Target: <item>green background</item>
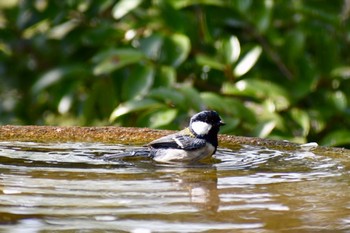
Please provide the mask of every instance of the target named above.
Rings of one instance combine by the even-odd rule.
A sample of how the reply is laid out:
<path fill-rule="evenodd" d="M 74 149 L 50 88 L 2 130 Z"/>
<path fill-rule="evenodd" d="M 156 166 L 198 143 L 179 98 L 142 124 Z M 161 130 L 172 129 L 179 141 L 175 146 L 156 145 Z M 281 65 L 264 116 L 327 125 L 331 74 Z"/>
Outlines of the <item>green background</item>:
<path fill-rule="evenodd" d="M 220 132 L 230 134 L 288 140 L 301 143 L 315 141 L 323 145 L 350 147 L 350 105 L 350 32 L 349 27 L 350 1 L 302 0 L 289 1 L 273 0 L 108 0 L 35 0 L 31 1 L 0 0 L 0 124 L 69 125 L 95 126 L 108 125 L 147 127 L 166 129 L 179 129 L 184 127 L 192 114 L 207 108 L 217 110 L 227 124 Z"/>

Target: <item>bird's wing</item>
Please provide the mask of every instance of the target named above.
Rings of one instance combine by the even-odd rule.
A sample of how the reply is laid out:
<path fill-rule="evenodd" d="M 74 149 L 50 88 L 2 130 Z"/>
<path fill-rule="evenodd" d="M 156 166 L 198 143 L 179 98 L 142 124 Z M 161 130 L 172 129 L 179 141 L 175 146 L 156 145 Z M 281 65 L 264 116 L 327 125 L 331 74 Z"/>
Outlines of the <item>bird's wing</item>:
<path fill-rule="evenodd" d="M 155 140 L 149 143 L 148 146 L 159 149 L 160 148 L 172 148 L 177 149 L 192 150 L 200 148 L 204 146 L 205 146 L 206 142 L 204 139 L 200 139 L 193 137 L 190 135 L 185 135 L 181 133 L 176 133 L 178 134 L 174 134 L 163 137 Z"/>

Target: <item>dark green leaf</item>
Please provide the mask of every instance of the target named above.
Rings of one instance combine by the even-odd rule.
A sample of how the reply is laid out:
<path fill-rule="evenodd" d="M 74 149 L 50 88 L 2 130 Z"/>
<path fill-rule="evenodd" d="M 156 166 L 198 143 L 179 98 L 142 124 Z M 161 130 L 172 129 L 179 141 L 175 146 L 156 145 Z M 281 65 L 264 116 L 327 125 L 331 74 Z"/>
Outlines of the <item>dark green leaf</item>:
<path fill-rule="evenodd" d="M 199 65 L 203 66 L 207 66 L 207 67 L 223 71 L 225 69 L 225 65 L 221 63 L 215 59 L 207 56 L 205 55 L 197 55 L 196 57 L 196 61 Z"/>
<path fill-rule="evenodd" d="M 155 78 L 153 86 L 156 88 L 159 87 L 168 87 L 173 86 L 176 82 L 176 71 L 173 67 L 169 66 L 161 66 L 157 71 L 155 75 Z"/>
<path fill-rule="evenodd" d="M 320 144 L 326 146 L 336 146 L 349 145 L 350 143 L 350 131 L 345 129 L 341 129 L 343 130 L 337 130 L 332 132 L 327 135 L 321 140 Z"/>
<path fill-rule="evenodd" d="M 93 72 L 95 75 L 108 74 L 127 65 L 132 64 L 138 62 L 143 59 L 144 55 L 139 51 L 132 49 L 110 49 L 108 50 L 100 53 L 95 56 L 94 56 L 92 60 L 95 65 L 93 69 Z"/>
<path fill-rule="evenodd" d="M 166 104 L 166 105 L 178 108 L 185 108 L 187 105 L 185 99 L 185 98 L 182 93 L 175 89 L 171 88 L 160 87 L 160 88 L 155 89 L 151 90 L 147 96 L 148 97 L 154 99 L 155 99 Z"/>
<path fill-rule="evenodd" d="M 219 111 L 222 112 L 226 111 L 227 106 L 225 102 L 224 98 L 216 94 L 209 92 L 203 92 L 205 93 L 201 93 L 200 95 L 205 105 L 210 109 L 214 109 Z"/>
<path fill-rule="evenodd" d="M 157 34 L 152 34 L 151 36 L 144 38 L 140 41 L 140 48 L 147 57 L 152 60 L 157 61 L 160 59 L 162 47 L 164 42 L 164 38 L 161 35 Z"/>
<path fill-rule="evenodd" d="M 142 97 L 147 94 L 151 87 L 153 83 L 154 77 L 154 68 L 149 65 L 138 65 L 134 67 L 133 68 L 130 74 L 124 82 L 123 81 L 122 96 L 123 100 L 128 100 Z"/>
<path fill-rule="evenodd" d="M 295 122 L 296 122 L 301 126 L 302 130 L 302 136 L 307 136 L 309 132 L 310 128 L 310 118 L 307 112 L 303 111 L 299 109 L 293 108 L 290 112 L 291 116 Z"/>
<path fill-rule="evenodd" d="M 174 67 L 178 67 L 181 63 L 183 63 L 188 56 L 191 48 L 190 40 L 189 39 L 186 35 L 180 34 L 173 34 L 172 36 L 167 38 L 162 49 L 162 55 L 161 57 L 164 64 L 170 65 Z"/>
<path fill-rule="evenodd" d="M 205 107 L 199 94 L 198 91 L 191 87 L 187 86 L 184 86 L 179 89 L 179 91 L 184 95 L 186 103 L 189 107 L 197 111 L 201 111 Z"/>

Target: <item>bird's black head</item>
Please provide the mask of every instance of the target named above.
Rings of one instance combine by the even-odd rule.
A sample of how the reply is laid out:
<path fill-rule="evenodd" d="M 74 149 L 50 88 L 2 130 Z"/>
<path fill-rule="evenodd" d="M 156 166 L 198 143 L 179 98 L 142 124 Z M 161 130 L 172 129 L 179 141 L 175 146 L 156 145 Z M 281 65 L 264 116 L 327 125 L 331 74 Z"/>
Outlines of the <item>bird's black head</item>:
<path fill-rule="evenodd" d="M 203 111 L 198 113 L 193 116 L 192 117 L 190 121 L 190 130 L 198 137 L 210 139 L 215 138 L 217 142 L 217 135 L 219 131 L 220 126 L 224 125 L 224 124 L 217 112 L 210 110 L 206 110 L 208 111 Z"/>

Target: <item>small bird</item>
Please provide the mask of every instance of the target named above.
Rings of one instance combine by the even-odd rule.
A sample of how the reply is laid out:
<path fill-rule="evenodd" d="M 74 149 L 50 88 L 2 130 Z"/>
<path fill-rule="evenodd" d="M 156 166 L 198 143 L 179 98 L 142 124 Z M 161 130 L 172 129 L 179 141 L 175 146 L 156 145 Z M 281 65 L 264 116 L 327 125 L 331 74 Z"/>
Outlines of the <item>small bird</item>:
<path fill-rule="evenodd" d="M 159 138 L 147 144 L 145 148 L 143 149 L 117 155 L 117 157 L 134 157 L 136 156 L 149 157 L 158 162 L 166 163 L 179 162 L 184 162 L 189 163 L 198 161 L 210 157 L 216 152 L 218 144 L 218 140 L 217 136 L 220 128 L 224 124 L 217 112 L 211 110 L 207 110 L 198 113 L 192 116 L 188 127 L 176 133 Z"/>

